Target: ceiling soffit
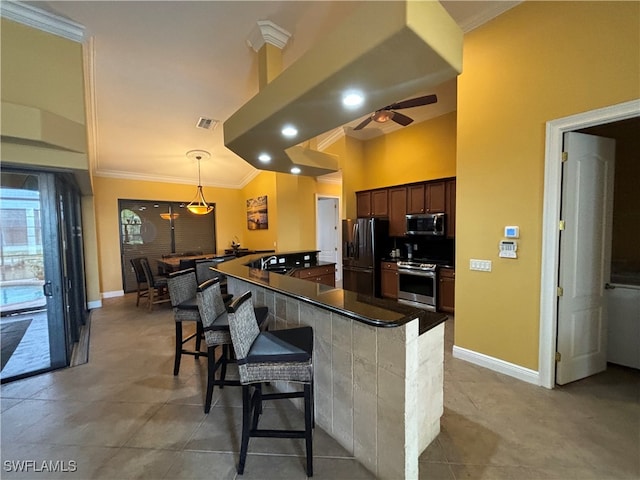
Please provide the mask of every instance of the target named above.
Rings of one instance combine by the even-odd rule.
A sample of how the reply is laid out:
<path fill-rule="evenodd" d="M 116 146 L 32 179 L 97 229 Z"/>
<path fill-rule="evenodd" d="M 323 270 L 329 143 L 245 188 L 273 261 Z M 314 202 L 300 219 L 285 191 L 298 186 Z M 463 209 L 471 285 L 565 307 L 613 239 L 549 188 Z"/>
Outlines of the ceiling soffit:
<path fill-rule="evenodd" d="M 256 168 L 289 173 L 295 163 L 287 153 L 288 149 L 391 103 L 438 85 L 457 76 L 462 71 L 462 31 L 439 2 L 365 2 L 354 14 L 334 30 L 325 40 L 314 47 L 267 85 L 254 97 L 224 122 L 224 142 L 226 146 Z M 365 94 L 365 100 L 359 108 L 348 110 L 342 107 L 342 94 L 349 89 L 359 90 Z M 330 165 L 300 165 L 303 175 L 317 176 L 335 171 L 338 167 L 332 161 Z M 288 123 L 298 128 L 298 135 L 291 139 L 284 138 L 279 131 Z M 273 160 L 267 167 L 258 160 L 260 153 L 268 153 Z"/>

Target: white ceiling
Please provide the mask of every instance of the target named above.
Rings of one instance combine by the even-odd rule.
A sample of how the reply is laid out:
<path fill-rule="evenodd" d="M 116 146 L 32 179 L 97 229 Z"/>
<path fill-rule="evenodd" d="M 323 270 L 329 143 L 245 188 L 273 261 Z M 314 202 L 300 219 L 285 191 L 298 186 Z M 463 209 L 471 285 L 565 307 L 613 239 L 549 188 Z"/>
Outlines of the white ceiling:
<path fill-rule="evenodd" d="M 89 75 L 92 94 L 89 103 L 90 154 L 95 175 L 191 184 L 197 180 L 197 164 L 185 156 L 187 151 L 197 149 L 211 152 L 212 157 L 201 164 L 203 185 L 240 188 L 259 172 L 224 146 L 222 123 L 258 91 L 257 55 L 246 43 L 258 20 L 268 20 L 288 31 L 292 36 L 283 51 L 283 69 L 291 64 L 358 7 L 357 2 L 333 1 L 193 1 L 107 1 L 47 1 L 28 4 L 84 25 L 90 53 Z M 443 5 L 464 31 L 469 31 L 519 3 L 515 1 L 441 1 Z M 428 92 L 416 92 L 416 96 L 435 92 L 439 99 L 438 104 L 402 110 L 416 122 L 456 110 L 456 90 L 454 81 Z M 398 127 L 390 121 L 382 131 L 375 122 L 359 132 L 351 132 L 360 119 L 340 130 L 363 139 L 391 131 Z M 196 124 L 200 116 L 219 120 L 220 124 L 213 130 L 197 129 Z M 337 133 L 328 132 L 319 139 L 321 145 Z"/>

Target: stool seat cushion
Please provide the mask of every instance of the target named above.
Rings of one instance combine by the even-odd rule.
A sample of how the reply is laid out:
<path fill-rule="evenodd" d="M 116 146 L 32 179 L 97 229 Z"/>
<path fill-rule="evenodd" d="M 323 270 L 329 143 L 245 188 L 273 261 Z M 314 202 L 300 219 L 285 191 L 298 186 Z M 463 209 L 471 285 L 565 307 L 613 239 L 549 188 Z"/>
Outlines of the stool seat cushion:
<path fill-rule="evenodd" d="M 262 332 L 256 339 L 252 345 L 246 358 L 238 360 L 238 364 L 274 363 L 308 362 L 312 356 L 310 352 L 293 344 L 282 338 L 278 333 L 283 331 Z M 293 337 L 290 333 L 287 337 Z M 294 331 L 299 329 L 290 329 Z M 282 335 L 286 338 L 288 335 Z"/>

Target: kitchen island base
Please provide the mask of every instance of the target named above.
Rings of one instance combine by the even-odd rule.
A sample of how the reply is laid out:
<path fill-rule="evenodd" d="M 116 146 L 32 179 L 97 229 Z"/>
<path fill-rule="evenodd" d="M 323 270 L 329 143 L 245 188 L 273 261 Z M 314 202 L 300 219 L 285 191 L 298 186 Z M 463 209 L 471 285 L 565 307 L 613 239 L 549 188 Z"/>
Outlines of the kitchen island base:
<path fill-rule="evenodd" d="M 271 327 L 275 329 L 309 326 L 314 328 L 314 391 L 316 424 L 334 438 L 364 466 L 380 479 L 418 479 L 418 457 L 439 433 L 443 402 L 444 322 L 419 335 L 419 319 L 394 327 L 374 327 L 305 301 L 231 276 L 228 280 L 228 291 L 236 296 L 250 290 L 256 304 L 267 305 L 273 316 Z M 283 382 L 275 386 L 283 391 L 295 389 Z"/>

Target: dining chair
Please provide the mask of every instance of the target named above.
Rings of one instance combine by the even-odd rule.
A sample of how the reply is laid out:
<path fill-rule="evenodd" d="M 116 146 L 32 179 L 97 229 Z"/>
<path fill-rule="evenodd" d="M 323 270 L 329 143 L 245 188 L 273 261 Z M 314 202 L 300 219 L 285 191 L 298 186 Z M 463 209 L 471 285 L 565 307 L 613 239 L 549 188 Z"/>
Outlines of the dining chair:
<path fill-rule="evenodd" d="M 134 271 L 136 279 L 137 284 L 137 288 L 136 307 L 138 307 L 140 302 L 140 298 L 148 298 L 148 289 L 146 277 L 143 269 L 141 263 L 141 257 L 138 257 L 130 259 L 130 263 Z"/>
<path fill-rule="evenodd" d="M 306 449 L 306 472 L 308 477 L 313 476 L 312 430 L 314 425 L 313 416 L 313 327 L 302 327 L 280 330 L 262 331 L 258 328 L 251 298 L 251 292 L 249 291 L 232 301 L 227 308 L 230 334 L 237 361 L 242 390 L 243 410 L 241 447 L 237 473 L 243 475 L 250 437 L 287 438 L 304 438 Z M 258 429 L 258 423 L 263 410 L 262 401 L 283 398 L 304 398 L 304 430 L 274 429 Z M 267 393 L 262 393 L 262 384 L 283 381 L 304 385 L 302 391 Z"/>
<path fill-rule="evenodd" d="M 147 257 L 141 257 L 140 262 L 146 281 L 147 286 L 148 310 L 152 311 L 155 304 L 166 303 L 170 301 L 168 293 L 167 278 L 163 276 L 155 276 L 151 269 Z"/>
<path fill-rule="evenodd" d="M 196 267 L 196 263 L 195 259 L 180 259 L 178 268 L 179 270 L 183 270 L 191 268 L 195 269 Z"/>

